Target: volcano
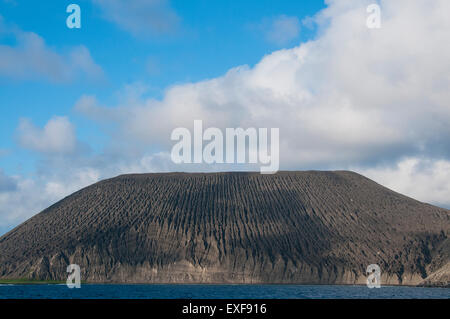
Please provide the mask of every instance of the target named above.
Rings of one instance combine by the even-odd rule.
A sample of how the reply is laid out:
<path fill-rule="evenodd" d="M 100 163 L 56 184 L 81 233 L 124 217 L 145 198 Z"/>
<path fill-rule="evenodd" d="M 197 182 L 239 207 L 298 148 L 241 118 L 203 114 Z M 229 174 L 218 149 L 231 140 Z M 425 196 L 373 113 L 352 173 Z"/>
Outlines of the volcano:
<path fill-rule="evenodd" d="M 0 279 L 13 279 L 66 280 L 68 264 L 80 265 L 82 281 L 101 283 L 275 283 L 310 284 L 366 284 L 366 269 L 369 264 L 378 264 L 381 269 L 381 284 L 450 286 L 450 211 L 415 200 L 390 190 L 359 174 L 347 171 L 285 171 L 270 175 L 240 172 L 222 173 L 164 173 L 124 175 L 101 181 L 76 192 L 39 213 L 0 238 Z"/>

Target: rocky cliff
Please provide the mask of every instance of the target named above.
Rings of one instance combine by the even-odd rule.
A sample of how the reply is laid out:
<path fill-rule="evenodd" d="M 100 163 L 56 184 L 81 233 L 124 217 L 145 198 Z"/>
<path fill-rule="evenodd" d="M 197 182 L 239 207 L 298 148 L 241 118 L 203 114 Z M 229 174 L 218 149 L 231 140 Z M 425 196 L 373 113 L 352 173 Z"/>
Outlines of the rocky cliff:
<path fill-rule="evenodd" d="M 450 211 L 417 201 L 392 191 L 356 173 L 345 171 L 328 172 L 310 171 L 306 172 L 282 172 L 272 175 L 261 175 L 257 173 L 225 173 L 191 174 L 181 173 L 125 175 L 96 183 L 69 196 L 36 215 L 0 238 L 0 278 L 25 278 L 55 280 L 65 280 L 67 264 L 80 264 L 82 280 L 90 282 L 178 283 L 273 283 L 344 284 L 365 283 L 367 264 L 379 264 L 382 272 L 382 284 L 434 285 L 449 286 L 450 230 Z"/>

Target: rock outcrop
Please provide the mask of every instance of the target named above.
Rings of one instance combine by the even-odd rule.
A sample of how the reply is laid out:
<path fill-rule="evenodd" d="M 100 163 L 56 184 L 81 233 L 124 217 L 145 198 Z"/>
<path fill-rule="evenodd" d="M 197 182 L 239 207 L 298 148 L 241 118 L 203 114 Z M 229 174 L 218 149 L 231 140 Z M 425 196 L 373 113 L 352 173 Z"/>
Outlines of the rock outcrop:
<path fill-rule="evenodd" d="M 272 175 L 261 175 L 257 173 L 220 173 L 194 174 L 180 173 L 125 175 L 102 181 L 76 192 L 31 218 L 0 238 L 0 278 L 24 278 L 48 280 L 65 280 L 67 264 L 80 264 L 82 279 L 89 282 L 152 283 L 290 283 L 313 284 L 364 284 L 366 279 L 366 267 L 370 264 L 379 264 L 382 272 L 382 284 L 432 285 L 449 286 L 449 253 L 450 211 L 417 201 L 392 191 L 356 173 L 345 171 L 327 172 L 310 171 L 306 172 L 282 172 Z"/>

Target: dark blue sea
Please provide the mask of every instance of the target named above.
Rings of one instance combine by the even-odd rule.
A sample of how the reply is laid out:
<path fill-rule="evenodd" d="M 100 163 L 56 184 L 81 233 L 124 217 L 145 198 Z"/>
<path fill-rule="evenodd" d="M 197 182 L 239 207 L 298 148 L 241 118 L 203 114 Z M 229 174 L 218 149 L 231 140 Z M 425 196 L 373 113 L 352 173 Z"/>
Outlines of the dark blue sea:
<path fill-rule="evenodd" d="M 329 299 L 356 298 L 360 299 L 387 298 L 427 299 L 429 298 L 450 299 L 450 288 L 428 288 L 387 286 L 370 289 L 364 286 L 310 285 L 160 285 L 156 284 L 146 285 L 85 284 L 78 288 L 69 289 L 66 285 L 43 284 L 35 285 L 0 285 L 0 299 L 21 299 L 25 298 L 40 299 L 100 299 L 104 298 L 111 299 L 312 299 Z"/>

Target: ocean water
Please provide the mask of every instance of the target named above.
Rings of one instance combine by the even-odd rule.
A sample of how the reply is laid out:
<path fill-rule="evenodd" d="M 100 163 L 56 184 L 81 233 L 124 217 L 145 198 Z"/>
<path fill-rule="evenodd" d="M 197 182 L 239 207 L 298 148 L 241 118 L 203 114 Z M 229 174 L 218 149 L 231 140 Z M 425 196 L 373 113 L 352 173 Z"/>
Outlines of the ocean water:
<path fill-rule="evenodd" d="M 364 286 L 312 285 L 161 285 L 157 284 L 147 285 L 85 284 L 78 288 L 69 289 L 65 284 L 59 285 L 50 284 L 48 285 L 40 284 L 38 285 L 0 285 L 0 299 L 95 299 L 226 299 L 330 299 L 353 298 L 364 299 L 381 298 L 432 299 L 450 299 L 450 288 L 431 288 L 387 286 L 370 289 Z"/>

